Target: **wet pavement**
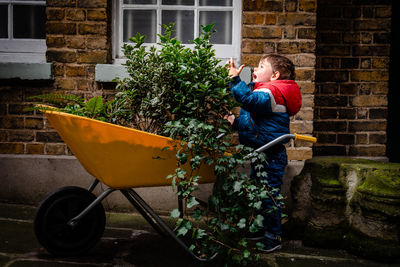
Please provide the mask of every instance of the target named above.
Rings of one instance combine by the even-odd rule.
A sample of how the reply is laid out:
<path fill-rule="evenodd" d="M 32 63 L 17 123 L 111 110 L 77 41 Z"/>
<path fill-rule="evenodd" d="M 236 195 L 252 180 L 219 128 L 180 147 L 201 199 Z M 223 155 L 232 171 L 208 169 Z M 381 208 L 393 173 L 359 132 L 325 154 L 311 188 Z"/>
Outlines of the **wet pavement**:
<path fill-rule="evenodd" d="M 218 260 L 206 263 L 200 263 L 195 261 L 170 238 L 163 237 L 157 234 L 140 215 L 136 214 L 115 213 L 107 212 L 106 219 L 106 229 L 99 243 L 90 251 L 84 255 L 77 257 L 69 257 L 63 258 L 51 256 L 37 241 L 33 231 L 33 222 L 35 207 L 31 206 L 0 203 L 0 266 L 20 267 L 29 266 L 59 267 L 96 266 L 125 266 L 158 267 L 172 266 L 176 267 L 185 266 L 224 266 Z M 258 263 L 252 266 L 295 267 L 299 266 L 315 267 L 324 266 L 375 267 L 379 266 L 386 267 L 400 266 L 400 260 L 398 263 L 386 264 L 371 261 L 359 258 L 340 250 L 330 250 L 305 247 L 298 241 L 284 241 L 284 248 L 276 253 L 263 255 Z"/>

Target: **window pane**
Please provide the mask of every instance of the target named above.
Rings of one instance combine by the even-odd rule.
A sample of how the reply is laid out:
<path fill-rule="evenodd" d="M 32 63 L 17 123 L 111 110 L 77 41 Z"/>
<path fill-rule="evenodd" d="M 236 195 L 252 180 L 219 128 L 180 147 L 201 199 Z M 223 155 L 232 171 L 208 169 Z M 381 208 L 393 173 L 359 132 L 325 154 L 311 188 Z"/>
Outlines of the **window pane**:
<path fill-rule="evenodd" d="M 194 0 L 162 0 L 162 4 L 165 5 L 194 5 Z"/>
<path fill-rule="evenodd" d="M 183 11 L 171 10 L 162 10 L 162 23 L 167 25 L 171 22 L 175 22 L 175 32 L 173 33 L 173 37 L 178 37 L 176 38 L 184 43 L 189 43 L 188 41 L 194 39 L 194 11 L 189 11 L 181 10 Z"/>
<path fill-rule="evenodd" d="M 45 20 L 46 22 L 45 6 L 33 5 L 13 5 L 13 34 L 14 38 L 20 38 L 41 39 L 45 39 Z"/>
<path fill-rule="evenodd" d="M 137 32 L 146 35 L 145 43 L 156 43 L 156 10 L 124 10 L 123 15 L 123 41 L 128 42 L 130 37 L 135 36 Z"/>
<path fill-rule="evenodd" d="M 232 6 L 232 0 L 199 0 L 199 5 L 202 6 Z"/>
<path fill-rule="evenodd" d="M 157 0 L 124 0 L 123 3 L 126 4 L 157 4 Z"/>
<path fill-rule="evenodd" d="M 0 5 L 0 38 L 8 38 L 8 6 L 6 5 Z"/>
<path fill-rule="evenodd" d="M 206 25 L 216 23 L 214 29 L 218 31 L 211 38 L 211 42 L 215 44 L 232 44 L 232 11 L 201 11 L 200 14 L 200 25 Z"/>

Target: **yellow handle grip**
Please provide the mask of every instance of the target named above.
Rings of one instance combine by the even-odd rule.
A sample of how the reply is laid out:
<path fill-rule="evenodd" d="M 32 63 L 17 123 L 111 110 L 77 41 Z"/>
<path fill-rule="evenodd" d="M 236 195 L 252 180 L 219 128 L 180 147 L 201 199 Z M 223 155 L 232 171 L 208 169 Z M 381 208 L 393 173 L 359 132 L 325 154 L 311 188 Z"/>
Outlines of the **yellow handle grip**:
<path fill-rule="evenodd" d="M 295 133 L 295 141 L 300 140 L 308 142 L 315 143 L 317 142 L 317 138 L 310 136 L 300 135 Z"/>

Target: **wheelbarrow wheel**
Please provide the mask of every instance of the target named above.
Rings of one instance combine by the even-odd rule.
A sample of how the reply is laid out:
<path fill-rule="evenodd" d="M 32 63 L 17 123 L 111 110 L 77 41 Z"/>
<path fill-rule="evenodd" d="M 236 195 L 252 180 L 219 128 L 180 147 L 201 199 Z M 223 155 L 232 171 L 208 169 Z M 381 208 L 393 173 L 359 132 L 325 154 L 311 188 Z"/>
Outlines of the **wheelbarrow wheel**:
<path fill-rule="evenodd" d="M 85 189 L 78 187 L 63 187 L 48 195 L 40 204 L 36 212 L 34 220 L 34 230 L 37 238 L 41 245 L 51 254 L 57 256 L 72 256 L 81 254 L 92 248 L 99 240 L 104 232 L 105 224 L 105 212 L 103 207 L 100 202 L 75 225 L 71 226 L 66 223 L 76 216 L 92 203 L 97 197 Z"/>

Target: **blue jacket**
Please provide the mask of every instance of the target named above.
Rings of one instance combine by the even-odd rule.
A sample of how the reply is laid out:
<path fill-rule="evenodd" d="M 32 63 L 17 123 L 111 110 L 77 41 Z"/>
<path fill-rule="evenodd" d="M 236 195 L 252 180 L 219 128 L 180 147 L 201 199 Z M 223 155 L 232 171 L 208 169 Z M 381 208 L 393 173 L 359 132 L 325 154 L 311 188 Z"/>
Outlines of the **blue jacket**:
<path fill-rule="evenodd" d="M 232 94 L 235 100 L 241 104 L 241 108 L 240 117 L 235 119 L 233 126 L 239 133 L 239 139 L 241 144 L 255 148 L 257 148 L 267 143 L 284 134 L 289 134 L 289 115 L 285 110 L 279 110 L 272 95 L 262 90 L 257 90 L 253 91 L 254 85 L 253 81 L 247 86 L 237 75 L 230 85 Z"/>

